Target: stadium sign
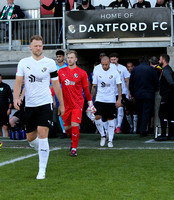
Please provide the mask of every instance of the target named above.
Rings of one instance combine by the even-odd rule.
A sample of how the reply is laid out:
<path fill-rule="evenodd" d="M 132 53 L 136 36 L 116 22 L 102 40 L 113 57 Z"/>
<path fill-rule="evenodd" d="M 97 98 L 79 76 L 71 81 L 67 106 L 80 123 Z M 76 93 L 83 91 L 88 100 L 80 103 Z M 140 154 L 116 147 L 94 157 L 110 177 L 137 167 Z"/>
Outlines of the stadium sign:
<path fill-rule="evenodd" d="M 169 8 L 149 8 L 143 9 L 121 9 L 99 10 L 75 11 L 70 11 L 66 12 L 66 39 L 77 39 L 98 38 L 122 38 L 145 37 L 171 37 L 171 22 L 170 20 L 171 12 Z"/>

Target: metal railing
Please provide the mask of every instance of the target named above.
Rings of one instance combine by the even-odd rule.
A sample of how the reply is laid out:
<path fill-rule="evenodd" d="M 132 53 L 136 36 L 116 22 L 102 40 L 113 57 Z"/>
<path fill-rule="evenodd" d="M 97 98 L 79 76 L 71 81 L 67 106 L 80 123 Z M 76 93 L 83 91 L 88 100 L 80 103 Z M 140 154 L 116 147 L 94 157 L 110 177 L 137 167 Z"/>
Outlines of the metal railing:
<path fill-rule="evenodd" d="M 5 49 L 11 50 L 17 48 L 21 48 L 29 45 L 30 37 L 33 35 L 37 34 L 42 35 L 44 43 L 44 46 L 61 46 L 66 47 L 63 43 L 63 34 L 62 25 L 64 24 L 63 19 L 63 17 L 55 17 L 53 18 L 49 18 L 29 19 L 7 20 L 1 20 L 0 23 L 0 47 L 2 50 Z"/>
<path fill-rule="evenodd" d="M 66 48 L 65 27 L 65 6 L 63 6 L 63 17 L 43 18 L 30 19 L 6 20 L 0 20 L 0 50 L 18 50 L 26 48 L 29 48 L 30 37 L 33 35 L 37 34 L 42 35 L 44 43 L 44 46 L 49 47 L 61 47 Z M 170 5 L 171 11 L 171 29 L 170 46 L 173 46 L 174 38 L 174 33 L 173 29 L 174 27 L 173 22 L 174 12 L 172 8 L 172 4 Z"/>

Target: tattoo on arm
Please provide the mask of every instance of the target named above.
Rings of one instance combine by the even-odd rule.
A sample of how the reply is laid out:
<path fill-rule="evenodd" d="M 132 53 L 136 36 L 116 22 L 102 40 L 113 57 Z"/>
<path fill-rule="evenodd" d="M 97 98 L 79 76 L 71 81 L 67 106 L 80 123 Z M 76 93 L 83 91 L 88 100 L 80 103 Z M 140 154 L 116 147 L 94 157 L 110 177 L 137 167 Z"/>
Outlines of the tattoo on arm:
<path fill-rule="evenodd" d="M 92 87 L 91 94 L 92 99 L 96 96 L 97 90 L 97 85 L 93 85 Z"/>

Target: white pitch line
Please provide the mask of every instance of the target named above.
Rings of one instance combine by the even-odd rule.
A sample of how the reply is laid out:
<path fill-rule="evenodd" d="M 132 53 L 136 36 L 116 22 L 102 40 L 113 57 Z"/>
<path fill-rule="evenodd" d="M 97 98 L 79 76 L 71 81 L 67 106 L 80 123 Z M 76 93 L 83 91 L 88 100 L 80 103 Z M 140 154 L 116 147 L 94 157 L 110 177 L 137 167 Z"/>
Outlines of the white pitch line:
<path fill-rule="evenodd" d="M 26 156 L 18 157 L 18 158 L 7 161 L 0 163 L 0 167 L 5 166 L 5 165 L 14 163 L 18 161 L 24 160 L 35 156 L 39 154 L 37 153 L 33 154 L 30 154 Z M 50 152 L 53 151 L 62 149 L 60 148 L 54 148 L 50 150 Z"/>
<path fill-rule="evenodd" d="M 144 142 L 147 143 L 156 143 L 157 144 L 164 143 L 168 144 L 166 143 L 174 143 L 174 141 L 155 141 L 154 139 L 150 139 L 150 140 Z"/>
<path fill-rule="evenodd" d="M 100 150 L 173 150 L 174 148 L 173 146 L 173 148 L 167 147 L 139 147 L 135 148 L 134 146 L 134 148 L 130 147 L 116 148 L 96 147 L 80 147 L 77 149 L 85 149 Z M 39 154 L 37 153 L 33 154 L 30 154 L 26 156 L 24 156 L 14 159 L 0 163 L 0 167 L 5 166 L 5 165 L 14 163 L 18 161 L 24 160 L 35 156 Z M 70 149 L 68 148 L 54 147 L 56 148 L 51 149 L 50 152 L 58 150 L 66 149 Z M 10 148 L 12 147 L 7 147 Z M 21 148 L 20 146 L 19 149 Z M 16 148 L 18 148 L 17 146 Z"/>

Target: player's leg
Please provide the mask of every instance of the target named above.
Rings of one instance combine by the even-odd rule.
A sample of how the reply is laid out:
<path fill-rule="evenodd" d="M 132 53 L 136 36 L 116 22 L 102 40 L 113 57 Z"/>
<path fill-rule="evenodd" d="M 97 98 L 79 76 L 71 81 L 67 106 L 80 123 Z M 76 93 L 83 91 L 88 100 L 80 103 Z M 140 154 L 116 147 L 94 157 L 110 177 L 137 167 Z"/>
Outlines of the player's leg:
<path fill-rule="evenodd" d="M 71 153 L 70 155 L 74 157 L 75 156 L 77 156 L 77 148 L 79 140 L 80 135 L 79 126 L 80 122 L 81 124 L 82 114 L 82 109 L 73 109 L 71 115 L 71 122 L 72 138 L 72 148 Z"/>
<path fill-rule="evenodd" d="M 26 107 L 25 117 L 26 125 L 26 136 L 30 146 L 33 148 L 34 148 L 34 150 L 38 151 L 38 144 L 39 146 L 38 142 L 37 129 L 37 112 L 36 108 L 34 108 Z"/>
<path fill-rule="evenodd" d="M 26 136 L 30 146 L 35 150 L 38 151 L 39 142 L 37 134 L 37 130 L 35 130 L 31 132 L 26 134 Z"/>
<path fill-rule="evenodd" d="M 71 148 L 72 146 L 71 153 L 70 155 L 73 156 L 71 157 L 77 156 L 77 150 L 80 134 L 79 127 L 79 123 L 73 122 L 71 123 L 72 137 L 72 142 L 71 146 L 72 144 Z"/>
<path fill-rule="evenodd" d="M 121 131 L 120 127 L 121 127 L 124 115 L 124 110 L 123 105 L 117 109 L 117 124 L 116 133 L 121 133 Z M 118 99 L 118 95 L 116 98 Z M 122 97 L 123 99 L 123 94 Z"/>
<path fill-rule="evenodd" d="M 107 118 L 108 124 L 108 147 L 113 147 L 113 141 L 114 135 L 115 125 L 114 118 L 116 115 L 117 110 L 116 112 L 116 110 L 115 103 L 108 103 L 104 104 L 104 111 L 105 115 L 103 115 Z"/>
<path fill-rule="evenodd" d="M 44 179 L 48 160 L 49 156 L 49 150 L 48 135 L 49 129 L 53 124 L 53 111 L 52 104 L 46 104 L 48 105 L 39 106 L 37 109 L 38 114 L 37 117 L 37 124 L 38 140 L 39 144 L 38 148 L 39 158 L 39 170 L 38 174 L 36 178 L 39 179 Z"/>
<path fill-rule="evenodd" d="M 12 116 L 9 121 L 10 126 L 13 128 L 15 127 L 16 123 L 20 121 L 18 117 L 14 116 Z"/>
<path fill-rule="evenodd" d="M 5 125 L 3 127 L 5 135 L 5 137 L 9 137 L 8 127 L 9 126 Z"/>
<path fill-rule="evenodd" d="M 104 130 L 102 118 L 103 110 L 103 103 L 101 102 L 95 102 L 95 107 L 97 111 L 95 113 L 95 123 L 96 127 L 100 134 L 101 135 L 100 146 L 104 146 L 105 145 L 106 137 Z"/>
<path fill-rule="evenodd" d="M 44 179 L 45 177 L 46 169 L 49 156 L 49 150 L 48 135 L 49 129 L 48 127 L 38 126 L 37 130 L 38 134 L 38 138 L 39 144 L 38 148 L 39 158 L 39 170 L 38 174 L 36 178 L 39 179 Z"/>
<path fill-rule="evenodd" d="M 109 136 L 108 135 L 108 120 L 103 117 L 102 118 L 103 124 L 105 136 L 106 136 L 106 140 L 108 140 Z"/>

